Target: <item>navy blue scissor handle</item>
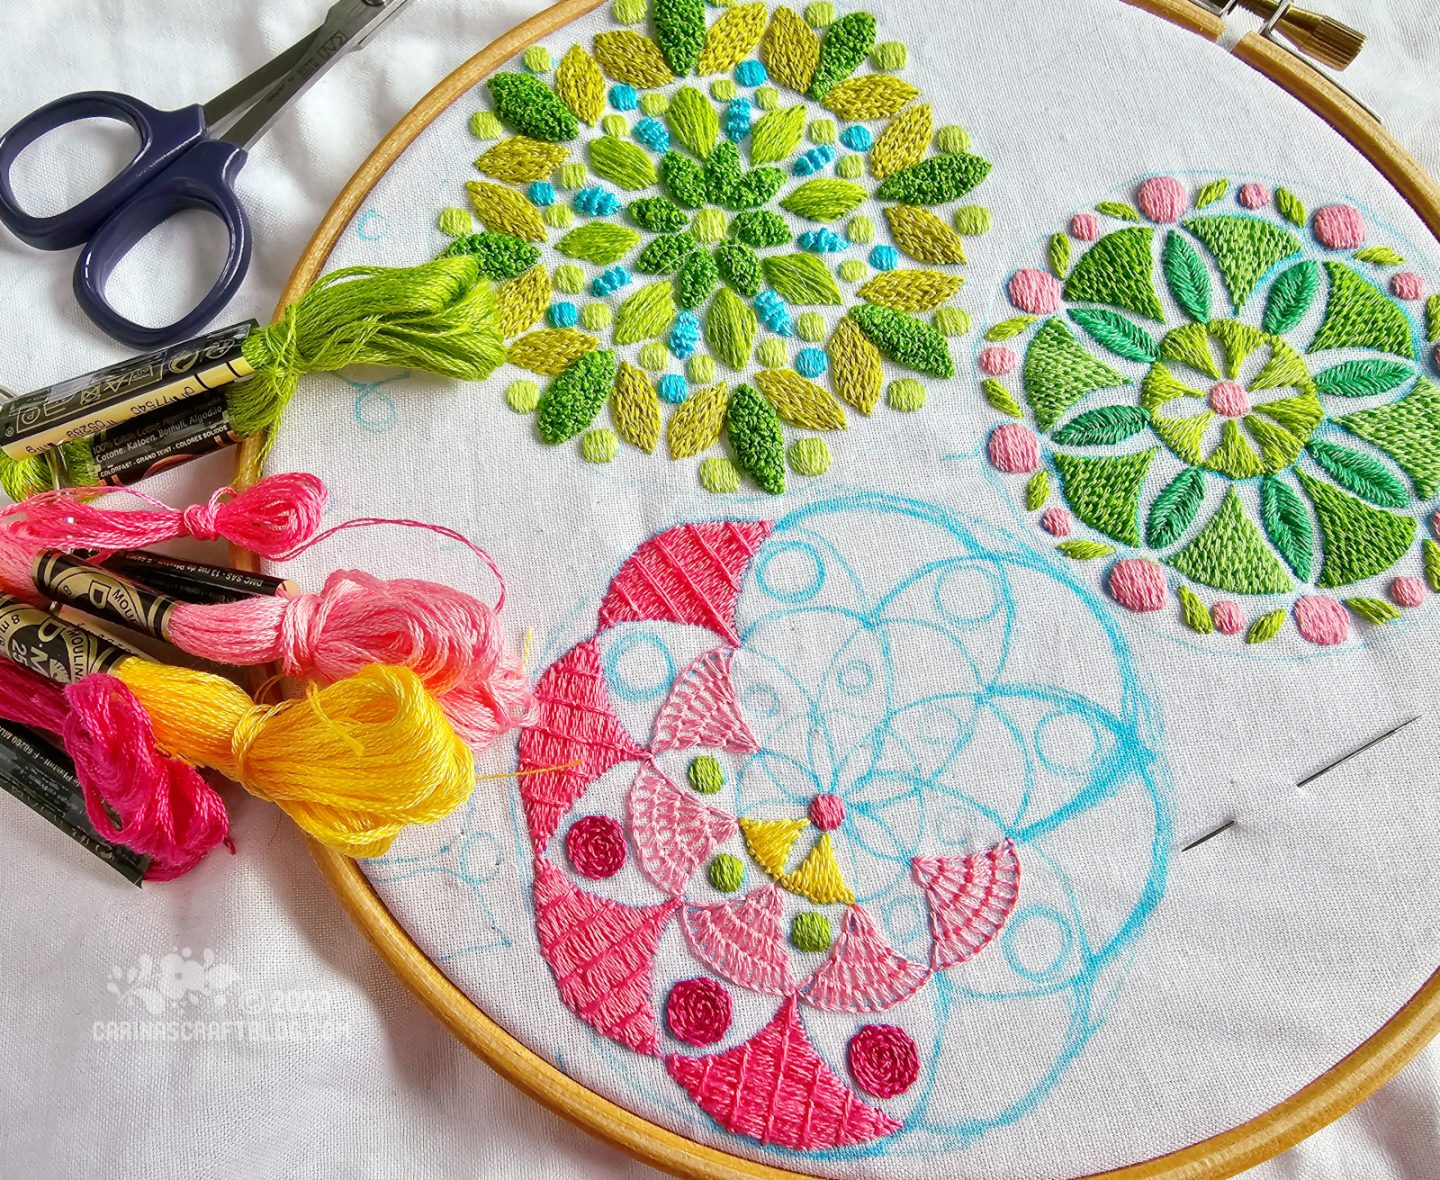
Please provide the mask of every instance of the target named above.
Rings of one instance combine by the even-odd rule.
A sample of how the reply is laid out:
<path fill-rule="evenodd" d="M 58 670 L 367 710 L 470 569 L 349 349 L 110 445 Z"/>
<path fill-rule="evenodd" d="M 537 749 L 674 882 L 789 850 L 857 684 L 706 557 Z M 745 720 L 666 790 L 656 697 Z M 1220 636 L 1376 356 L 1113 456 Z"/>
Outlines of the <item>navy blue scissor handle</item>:
<path fill-rule="evenodd" d="M 55 101 L 26 118 L 0 138 L 0 220 L 26 242 L 44 249 L 62 249 L 85 242 L 74 272 L 74 293 L 84 313 L 110 337 L 148 350 L 190 335 L 210 321 L 228 303 L 246 274 L 252 251 L 250 225 L 232 185 L 247 157 L 243 147 L 210 138 L 201 106 L 165 112 L 116 92 L 88 92 Z M 199 208 L 219 218 L 228 233 L 227 258 L 215 283 L 192 311 L 169 325 L 152 327 L 136 323 L 114 309 L 106 298 L 104 286 L 122 257 L 152 230 L 181 211 Z M 68 123 L 96 116 L 127 121 L 140 134 L 140 148 L 129 164 L 110 182 L 72 208 L 48 217 L 31 216 L 16 205 L 9 174 L 20 152 L 41 135 Z M 155 275 L 157 283 L 168 281 L 164 273 Z"/>

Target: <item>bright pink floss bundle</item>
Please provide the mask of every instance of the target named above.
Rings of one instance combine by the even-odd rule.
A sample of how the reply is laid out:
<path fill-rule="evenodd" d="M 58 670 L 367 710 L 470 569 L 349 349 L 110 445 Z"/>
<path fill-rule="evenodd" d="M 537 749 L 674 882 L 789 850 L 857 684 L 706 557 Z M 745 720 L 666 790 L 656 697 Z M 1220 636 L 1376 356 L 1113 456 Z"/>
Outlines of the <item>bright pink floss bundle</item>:
<path fill-rule="evenodd" d="M 74 763 L 91 822 L 101 837 L 151 857 L 147 880 L 170 881 L 190 871 L 212 848 L 223 842 L 234 851 L 228 836 L 228 815 L 220 795 L 191 765 L 157 750 L 150 718 L 128 688 L 113 676 L 93 674 L 66 689 L 8 660 L 0 659 L 0 717 L 59 737 Z"/>

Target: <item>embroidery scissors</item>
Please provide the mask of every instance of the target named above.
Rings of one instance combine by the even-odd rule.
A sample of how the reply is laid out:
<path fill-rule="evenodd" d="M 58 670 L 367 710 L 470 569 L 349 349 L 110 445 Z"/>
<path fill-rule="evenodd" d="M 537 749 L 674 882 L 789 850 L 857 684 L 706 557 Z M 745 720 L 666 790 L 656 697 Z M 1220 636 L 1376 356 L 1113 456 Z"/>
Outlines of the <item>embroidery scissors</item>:
<path fill-rule="evenodd" d="M 0 137 L 0 221 L 25 243 L 44 250 L 61 250 L 84 244 L 74 272 L 73 292 L 84 313 L 99 327 L 118 341 L 149 349 L 189 335 L 209 322 L 230 301 L 248 269 L 252 248 L 250 224 L 233 186 L 252 144 L 342 56 L 364 45 L 409 0 L 336 0 L 320 27 L 208 103 L 164 112 L 123 93 L 100 91 L 73 94 L 40 107 Z M 146 327 L 119 313 L 105 298 L 105 285 L 116 264 L 147 234 L 180 212 L 198 208 L 217 216 L 228 233 L 227 255 L 217 280 L 192 311 L 165 327 Z M 140 146 L 131 161 L 103 187 L 65 211 L 49 216 L 30 215 L 17 204 L 10 174 L 21 151 L 48 132 L 92 117 L 128 123 L 139 136 Z"/>

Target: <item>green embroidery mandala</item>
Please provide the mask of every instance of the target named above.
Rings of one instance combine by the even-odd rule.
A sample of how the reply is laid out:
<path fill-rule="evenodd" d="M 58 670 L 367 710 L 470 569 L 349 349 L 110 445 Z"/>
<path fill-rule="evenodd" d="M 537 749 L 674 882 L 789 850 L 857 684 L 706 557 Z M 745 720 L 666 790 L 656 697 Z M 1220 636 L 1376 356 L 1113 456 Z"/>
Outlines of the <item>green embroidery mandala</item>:
<path fill-rule="evenodd" d="M 1103 201 L 1049 241 L 1048 266 L 1015 272 L 1006 293 L 1018 314 L 993 326 L 976 356 L 985 400 L 993 410 L 1017 421 L 995 427 L 987 443 L 989 462 L 1004 474 L 1027 477 L 1022 499 L 1065 556 L 1078 560 L 1109 559 L 1107 587 L 1120 605 L 1142 613 L 1170 609 L 1191 630 L 1269 641 L 1292 615 L 1302 638 L 1325 646 L 1346 640 L 1354 622 L 1386 624 L 1440 588 L 1440 546 L 1421 532 L 1440 487 L 1440 390 L 1419 358 L 1440 336 L 1440 297 L 1425 298 L 1425 281 L 1388 245 L 1367 245 L 1363 213 L 1338 203 L 1310 211 L 1293 191 L 1217 179 L 1194 190 L 1172 177 L 1153 177 L 1140 184 L 1134 201 Z"/>
<path fill-rule="evenodd" d="M 453 251 L 474 254 L 499 286 L 499 315 L 514 373 L 507 403 L 518 412 L 535 411 L 537 433 L 549 445 L 581 439 L 581 458 L 606 463 L 623 453 L 618 441 L 650 454 L 663 443 L 673 460 L 709 455 L 698 466 L 702 486 L 717 493 L 739 489 L 741 473 L 767 492 L 784 492 L 788 472 L 818 476 L 832 463 L 825 440 L 791 433 L 845 431 L 853 413 L 870 416 L 886 389 L 886 362 L 922 377 L 954 377 L 948 338 L 969 330 L 969 316 L 950 303 L 963 283 L 964 237 L 990 228 L 989 210 L 960 203 L 991 170 L 959 126 L 936 128 L 918 89 L 898 75 L 908 56 L 896 41 L 876 45 L 876 19 L 860 11 L 830 19 L 817 31 L 792 9 L 752 3 L 727 7 L 711 23 L 696 0 L 654 0 L 645 29 L 614 27 L 555 55 L 542 47 L 523 56 L 524 69 L 496 74 L 487 84 L 491 109 L 476 114 L 470 128 L 486 145 L 467 188 L 474 209 L 445 209 L 438 222 Z M 924 390 L 913 376 L 894 381 L 886 405 L 906 412 L 924 406 Z M 528 395 L 536 375 L 548 380 L 537 401 Z M 623 16 L 645 22 L 644 6 L 629 5 Z M 608 404 L 612 432 L 596 422 Z"/>

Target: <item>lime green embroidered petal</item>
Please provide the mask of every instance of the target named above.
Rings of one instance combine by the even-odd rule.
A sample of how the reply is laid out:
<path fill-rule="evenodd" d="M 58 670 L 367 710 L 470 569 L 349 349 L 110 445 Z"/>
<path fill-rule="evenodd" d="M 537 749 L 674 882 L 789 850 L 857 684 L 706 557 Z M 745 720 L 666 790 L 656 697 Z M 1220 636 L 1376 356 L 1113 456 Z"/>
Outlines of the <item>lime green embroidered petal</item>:
<path fill-rule="evenodd" d="M 1378 288 L 1345 264 L 1329 261 L 1324 264 L 1330 279 L 1330 288 L 1323 321 L 1308 351 L 1312 353 L 1335 348 L 1351 347 L 1372 349 L 1410 359 L 1416 357 L 1411 325 L 1401 308 Z"/>
<path fill-rule="evenodd" d="M 455 238 L 472 232 L 474 228 L 473 218 L 469 212 L 463 209 L 455 208 L 445 208 L 440 214 L 437 223 L 439 229 L 448 237 Z"/>
<path fill-rule="evenodd" d="M 1175 455 L 1188 464 L 1197 465 L 1205 463 L 1204 442 L 1205 436 L 1215 419 L 1215 414 L 1207 409 L 1193 415 L 1176 417 L 1162 414 L 1152 415 L 1152 427 L 1159 438 Z"/>
<path fill-rule="evenodd" d="M 1254 351 L 1271 340 L 1258 329 L 1235 320 L 1214 320 L 1209 326 L 1210 333 L 1220 344 L 1226 359 L 1226 376 L 1233 380 L 1238 379 L 1243 363 Z"/>
<path fill-rule="evenodd" d="M 1111 545 L 1082 538 L 1076 538 L 1060 542 L 1056 547 L 1057 551 L 1074 560 L 1085 561 L 1091 560 L 1114 553 L 1116 549 Z"/>
<path fill-rule="evenodd" d="M 604 77 L 594 59 L 578 44 L 571 47 L 562 58 L 556 72 L 556 94 L 576 116 L 588 125 L 593 126 L 603 115 L 606 89 Z"/>
<path fill-rule="evenodd" d="M 587 462 L 598 464 L 608 463 L 614 460 L 618 452 L 618 441 L 615 432 L 608 428 L 601 427 L 587 431 L 581 441 L 581 457 Z"/>
<path fill-rule="evenodd" d="M 655 185 L 657 178 L 654 163 L 649 155 L 634 142 L 609 135 L 590 140 L 588 148 L 591 169 L 598 175 L 629 191 L 640 190 Z"/>
<path fill-rule="evenodd" d="M 1162 361 L 1152 366 L 1141 383 L 1140 403 L 1143 408 L 1152 412 L 1180 397 L 1202 399 L 1206 396 L 1202 391 L 1187 385 L 1176 378 Z"/>
<path fill-rule="evenodd" d="M 632 294 L 621 306 L 616 316 L 614 339 L 616 344 L 624 345 L 661 337 L 673 323 L 676 310 L 673 284 L 667 280 L 651 284 Z"/>
<path fill-rule="evenodd" d="M 542 242 L 546 240 L 546 231 L 538 210 L 518 192 L 503 185 L 481 181 L 470 181 L 465 184 L 477 217 L 486 230 L 507 235 L 531 242 Z"/>
<path fill-rule="evenodd" d="M 556 245 L 558 251 L 568 257 L 581 259 L 601 266 L 613 264 L 625 256 L 640 240 L 640 234 L 629 227 L 607 222 L 595 221 L 575 229 L 566 234 Z"/>
<path fill-rule="evenodd" d="M 1426 537 L 1422 542 L 1423 568 L 1426 581 L 1432 591 L 1440 594 L 1440 544 Z"/>
<path fill-rule="evenodd" d="M 729 394 L 726 384 L 721 382 L 696 391 L 671 415 L 667 430 L 669 452 L 672 459 L 682 459 L 698 455 L 718 441 L 724 429 Z"/>
<path fill-rule="evenodd" d="M 1152 449 L 1135 454 L 1094 458 L 1058 453 L 1054 457 L 1061 479 L 1062 493 L 1076 516 L 1096 530 L 1124 544 L 1139 544 L 1138 512 L 1141 490 L 1156 451 Z"/>
<path fill-rule="evenodd" d="M 1050 491 L 1049 479 L 1046 471 L 1042 469 L 1035 472 L 1027 482 L 1026 491 L 1026 509 L 1032 512 L 1037 511 L 1048 502 Z"/>
<path fill-rule="evenodd" d="M 740 471 L 730 459 L 723 457 L 711 457 L 702 460 L 699 466 L 699 480 L 705 490 L 714 494 L 730 494 L 740 490 L 742 479 Z M 737 858 L 731 857 L 738 866 L 740 863 Z"/>
<path fill-rule="evenodd" d="M 847 313 L 881 352 L 897 364 L 938 377 L 946 378 L 954 376 L 954 365 L 945 337 L 932 326 L 912 316 L 882 306 L 865 304 L 852 307 Z"/>
<path fill-rule="evenodd" d="M 758 372 L 755 376 L 755 383 L 775 408 L 778 414 L 785 422 L 800 428 L 821 431 L 842 430 L 846 428 L 847 422 L 843 409 L 828 391 L 791 370 L 779 369 Z"/>
<path fill-rule="evenodd" d="M 712 352 L 729 367 L 738 370 L 744 367 L 749 360 L 757 327 L 756 315 L 749 305 L 727 287 L 721 287 L 710 304 L 705 317 L 705 338 Z M 696 255 L 709 260 L 709 255 Z"/>
<path fill-rule="evenodd" d="M 1252 394 L 1280 388 L 1295 388 L 1309 391 L 1314 388 L 1308 369 L 1303 359 L 1295 350 L 1278 338 L 1270 340 L 1271 356 L 1259 373 L 1248 381 L 1248 388 Z"/>
<path fill-rule="evenodd" d="M 1359 499 L 1301 471 L 1296 471 L 1315 510 L 1320 524 L 1323 546 L 1323 562 L 1317 585 L 1326 589 L 1350 584 L 1382 572 L 1399 560 L 1413 543 L 1417 529 L 1416 519 L 1369 506 Z"/>
<path fill-rule="evenodd" d="M 1256 450 L 1242 435 L 1237 422 L 1232 419 L 1223 422 L 1220 441 L 1205 461 L 1205 467 L 1236 480 L 1256 477 L 1266 472 L 1265 466 Z"/>
<path fill-rule="evenodd" d="M 828 92 L 822 101 L 824 107 L 846 121 L 863 121 L 887 118 L 899 112 L 919 95 L 919 90 L 904 80 L 890 75 L 870 74 L 839 83 Z"/>
<path fill-rule="evenodd" d="M 1173 363 L 1184 365 L 1217 380 L 1221 377 L 1211 346 L 1209 325 L 1195 323 L 1182 326 L 1169 332 L 1161 339 L 1160 352 L 1162 358 Z"/>
<path fill-rule="evenodd" d="M 1246 415 L 1244 421 L 1245 427 L 1259 448 L 1262 469 L 1267 474 L 1275 474 L 1292 465 L 1298 458 L 1307 438 L 1271 422 L 1257 414 Z"/>
<path fill-rule="evenodd" d="M 1191 542 L 1169 559 L 1169 564 L 1194 581 L 1219 590 L 1245 594 L 1283 593 L 1293 589 L 1294 582 L 1267 545 L 1259 529 L 1247 516 L 1237 492 L 1232 486 L 1218 510 Z"/>
<path fill-rule="evenodd" d="M 1440 388 L 1426 378 L 1420 378 L 1410 393 L 1401 401 L 1344 416 L 1336 420 L 1338 425 L 1386 453 L 1409 475 L 1419 498 L 1429 500 L 1440 494 Z"/>
<path fill-rule="evenodd" d="M 795 306 L 838 305 L 844 303 L 844 297 L 826 265 L 816 255 L 796 253 L 767 257 L 762 263 L 766 281 L 788 303 Z"/>
<path fill-rule="evenodd" d="M 1032 339 L 1027 349 L 1023 369 L 1023 379 L 1026 397 L 1041 430 L 1048 431 L 1070 407 L 1095 390 L 1129 384 L 1124 376 L 1091 356 L 1061 320 L 1053 318 L 1046 321 Z"/>
<path fill-rule="evenodd" d="M 504 140 L 490 148 L 475 161 L 476 169 L 495 179 L 515 183 L 525 183 L 548 178 L 568 157 L 568 150 L 563 146 L 533 139 L 527 136 L 517 135 Z"/>
<path fill-rule="evenodd" d="M 1408 492 L 1403 483 L 1381 462 L 1360 452 L 1320 439 L 1312 439 L 1307 448 L 1309 454 L 1338 484 L 1369 502 L 1385 507 L 1404 507 L 1409 501 Z"/>
<path fill-rule="evenodd" d="M 1405 263 L 1405 258 L 1391 247 L 1380 245 L 1358 249 L 1353 256 L 1356 260 L 1376 265 L 1397 266 Z"/>
<path fill-rule="evenodd" d="M 1225 196 L 1229 189 L 1229 183 L 1227 179 L 1221 178 L 1205 184 L 1196 195 L 1195 204 L 1196 209 L 1203 209 L 1215 203 Z"/>
<path fill-rule="evenodd" d="M 1257 617 L 1246 632 L 1245 642 L 1252 645 L 1265 642 L 1275 637 L 1283 629 L 1287 613 L 1282 609 L 1276 609 Z"/>
<path fill-rule="evenodd" d="M 986 378 L 982 383 L 982 393 L 987 403 L 998 412 L 1016 419 L 1023 418 L 1023 411 L 1005 386 L 995 378 Z"/>
<path fill-rule="evenodd" d="M 1219 267 L 1234 309 L 1238 312 L 1250 297 L 1260 279 L 1277 263 L 1299 252 L 1301 243 L 1294 235 L 1261 218 L 1237 215 L 1214 215 L 1188 219 L 1182 223 L 1185 229 L 1197 236 L 1207 247 Z"/>
<path fill-rule="evenodd" d="M 818 178 L 806 181 L 790 192 L 780 203 L 783 209 L 810 220 L 825 222 L 834 221 L 847 215 L 865 200 L 867 194 L 861 186 L 852 182 L 833 178 Z"/>
<path fill-rule="evenodd" d="M 800 143 L 804 134 L 807 112 L 805 106 L 797 105 L 768 113 L 755 123 L 751 132 L 751 160 L 753 164 L 773 163 L 786 159 Z"/>
<path fill-rule="evenodd" d="M 802 476 L 813 477 L 823 475 L 830 467 L 832 460 L 828 445 L 824 439 L 808 437 L 798 440 L 790 446 L 787 456 L 791 469 Z"/>
<path fill-rule="evenodd" d="M 709 156 L 719 136 L 719 116 L 709 99 L 695 87 L 685 86 L 676 92 L 666 113 L 666 118 L 672 132 L 682 145 L 703 159 Z"/>
<path fill-rule="evenodd" d="M 1271 543 L 1278 550 L 1297 578 L 1308 582 L 1313 567 L 1314 547 L 1314 533 L 1309 514 L 1299 495 L 1277 477 L 1268 477 L 1262 484 L 1261 507 L 1262 524 Z"/>
<path fill-rule="evenodd" d="M 587 353 L 552 381 L 540 400 L 537 412 L 537 427 L 541 437 L 546 443 L 555 444 L 573 438 L 589 426 L 610 394 L 617 373 L 617 360 L 614 353 L 607 350 L 595 350 Z"/>
<path fill-rule="evenodd" d="M 1134 227 L 1115 231 L 1099 239 L 1077 262 L 1064 286 L 1066 300 L 1102 303 L 1132 311 L 1151 320 L 1163 321 L 1164 313 L 1155 290 L 1152 253 L 1153 231 L 1147 227 Z"/>
<path fill-rule="evenodd" d="M 1211 634 L 1214 630 L 1214 623 L 1209 609 L 1199 597 L 1186 586 L 1182 585 L 1177 588 L 1177 595 L 1181 604 L 1183 621 L 1188 628 L 1199 634 Z"/>
<path fill-rule="evenodd" d="M 1275 422 L 1297 438 L 1302 443 L 1307 440 L 1324 417 L 1324 408 L 1314 394 L 1304 394 L 1297 397 L 1278 399 L 1263 403 L 1256 407 L 1253 415 L 1260 415 Z"/>
<path fill-rule="evenodd" d="M 741 383 L 731 396 L 727 414 L 728 435 L 739 465 L 766 491 L 777 495 L 785 492 L 785 465 L 783 432 L 775 408 L 753 387 Z"/>
<path fill-rule="evenodd" d="M 1298 228 L 1304 228 L 1307 216 L 1305 203 L 1287 188 L 1276 188 L 1274 195 L 1276 208 L 1285 219 Z"/>

